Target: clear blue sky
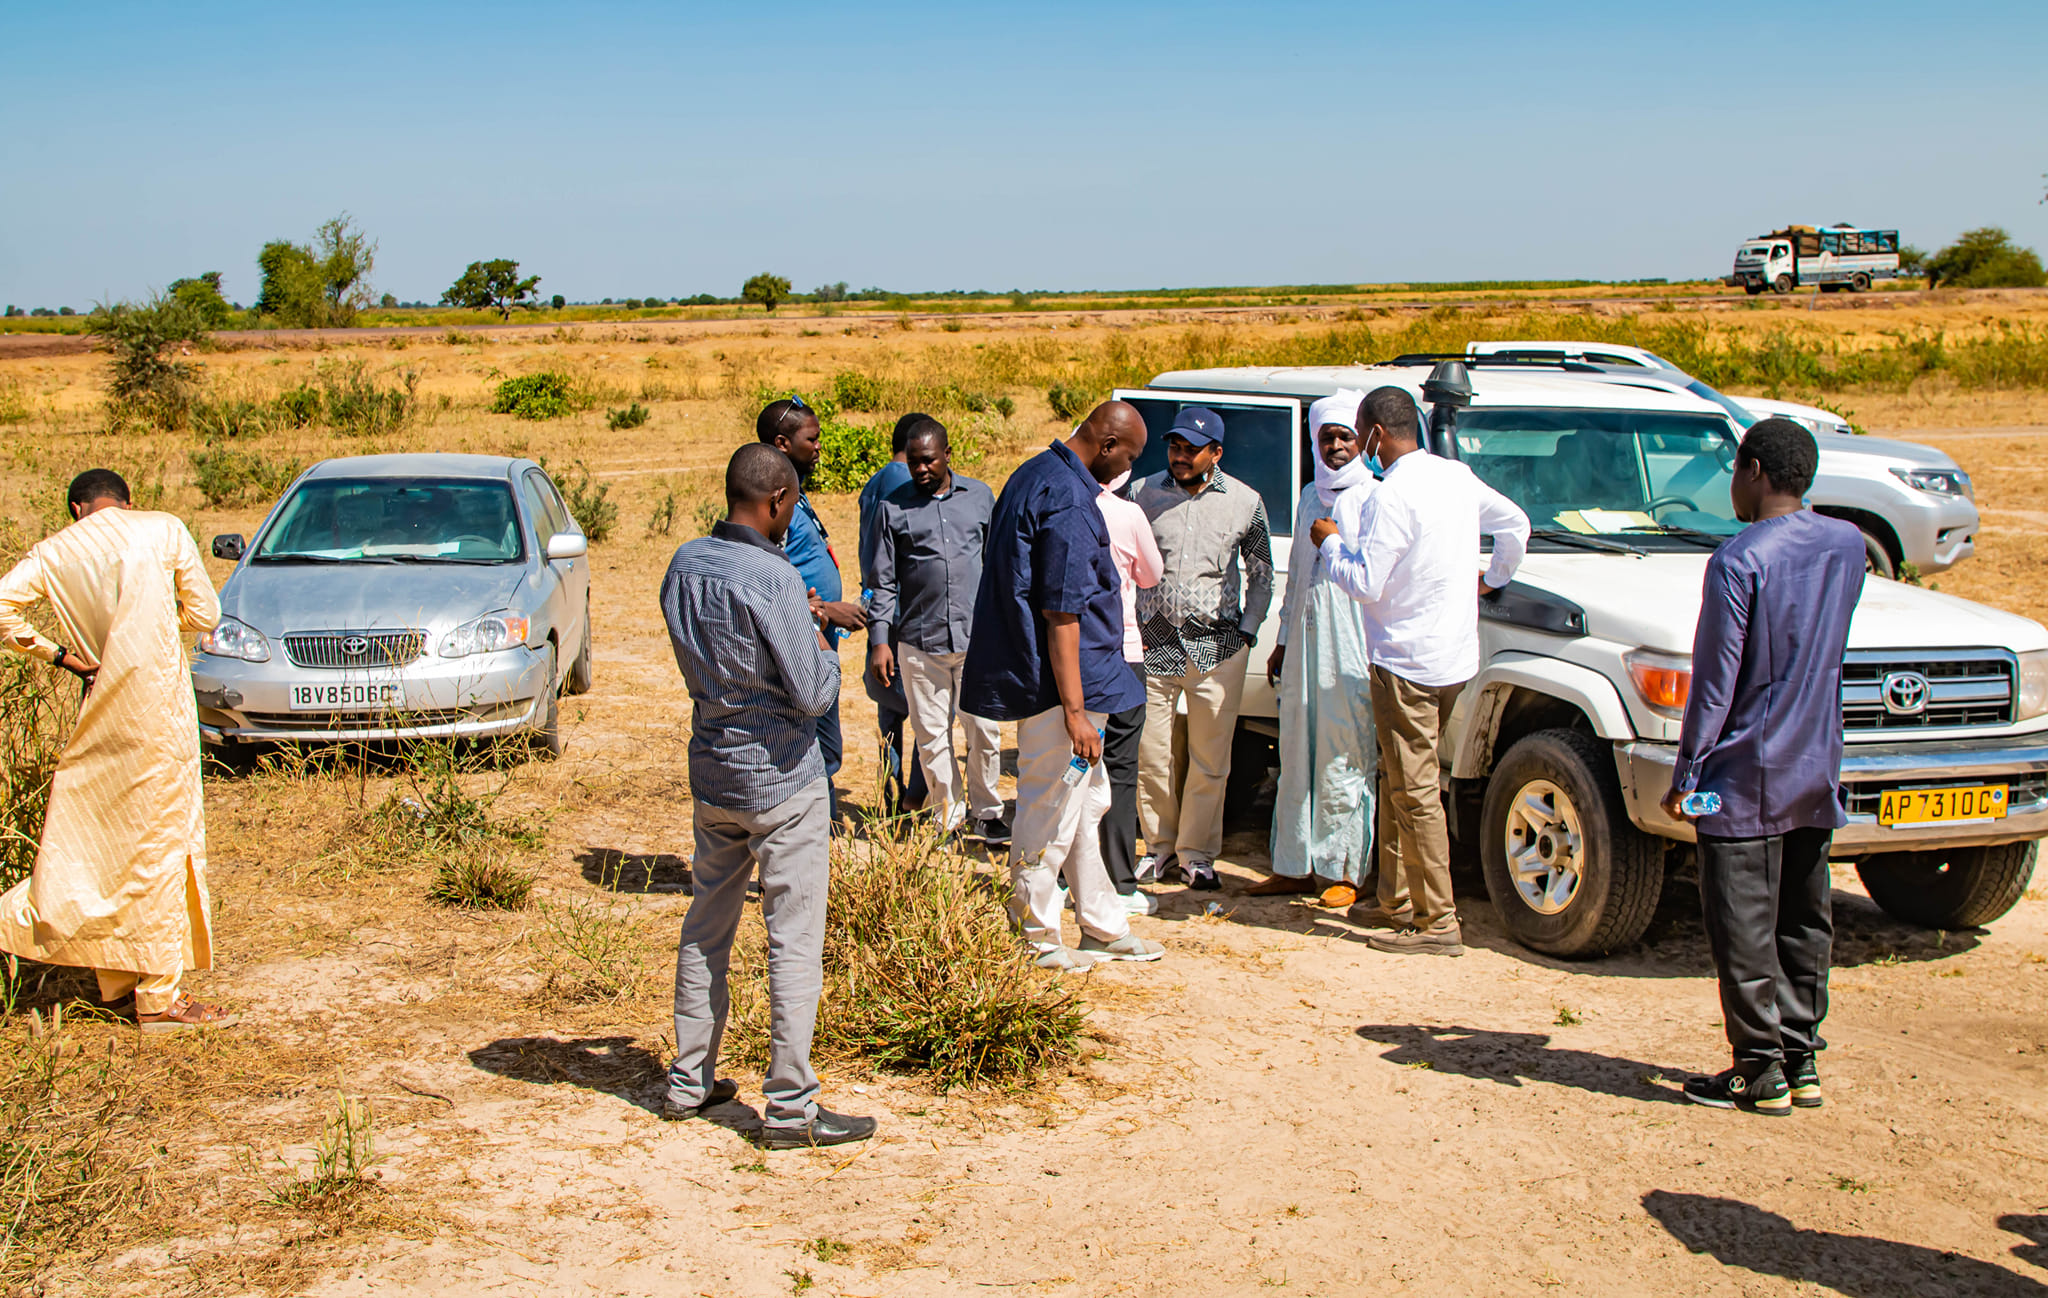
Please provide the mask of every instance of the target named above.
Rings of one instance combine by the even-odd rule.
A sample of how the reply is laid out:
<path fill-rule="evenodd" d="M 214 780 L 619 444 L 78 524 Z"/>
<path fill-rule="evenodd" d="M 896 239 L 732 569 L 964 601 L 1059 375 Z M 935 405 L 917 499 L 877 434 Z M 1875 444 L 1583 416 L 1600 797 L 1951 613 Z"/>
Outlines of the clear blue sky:
<path fill-rule="evenodd" d="M 1599 4 L 1258 3 L 809 4 L 50 4 L 0 0 L 0 301 L 82 307 L 218 268 L 233 299 L 254 298 L 256 249 L 346 209 L 378 240 L 377 289 L 432 300 L 473 259 L 509 255 L 570 299 L 734 291 L 750 272 L 907 289 L 1123 287 L 1541 277 L 1627 278 L 1724 272 L 1739 239 L 1786 221 L 1890 226 L 1929 250 L 1972 225 L 2002 224 L 2029 246 L 2048 247 L 2041 173 L 2048 170 L 2048 3 Z"/>

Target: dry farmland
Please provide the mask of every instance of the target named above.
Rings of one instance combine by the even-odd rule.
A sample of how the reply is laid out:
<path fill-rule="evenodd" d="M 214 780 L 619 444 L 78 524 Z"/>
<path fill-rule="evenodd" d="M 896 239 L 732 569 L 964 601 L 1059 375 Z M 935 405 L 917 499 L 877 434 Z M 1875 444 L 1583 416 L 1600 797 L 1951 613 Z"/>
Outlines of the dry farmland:
<path fill-rule="evenodd" d="M 1835 359 L 1941 334 L 1950 348 L 2048 336 L 2048 294 L 2002 293 L 1561 307 L 1509 300 L 1466 312 L 1350 305 L 955 317 L 819 316 L 246 343 L 198 355 L 209 399 L 262 405 L 324 375 L 416 391 L 404 426 L 360 437 L 247 423 L 225 442 L 270 472 L 325 456 L 426 448 L 540 456 L 619 506 L 613 534 L 591 548 L 596 689 L 563 703 L 566 756 L 463 777 L 508 832 L 492 850 L 535 877 L 532 905 L 513 911 L 454 909 L 429 900 L 433 866 L 380 847 L 378 810 L 410 777 L 387 766 L 290 763 L 208 775 L 209 848 L 219 966 L 190 985 L 245 1016 L 229 1031 L 149 1040 L 91 1013 L 90 977 L 31 968 L 0 1032 L 0 1155 L 97 1148 L 56 1227 L 0 1264 L 0 1283 L 44 1293 L 1099 1295 L 1442 1293 L 2044 1294 L 2048 1279 L 2048 875 L 1991 931 L 1934 934 L 1888 921 L 1840 870 L 1829 1107 L 1776 1122 L 1684 1106 L 1677 1081 L 1725 1058 L 1694 892 L 1675 886 L 1642 945 L 1597 965 L 1564 966 L 1506 943 L 1482 895 L 1467 898 L 1467 959 L 1417 962 L 1371 952 L 1342 921 L 1284 899 L 1229 898 L 1220 917 L 1174 888 L 1137 931 L 1166 943 L 1167 960 L 1072 979 L 1091 1016 L 1078 1056 L 1029 1082 L 943 1091 L 843 1051 L 824 1060 L 826 1103 L 883 1118 L 879 1140 L 838 1150 L 763 1155 L 726 1126 L 656 1118 L 669 1034 L 667 980 L 690 845 L 685 702 L 654 598 L 668 555 L 715 513 L 721 468 L 762 394 L 832 392 L 835 374 L 862 375 L 869 424 L 918 402 L 966 432 L 990 482 L 1059 431 L 1048 387 L 1089 394 L 1181 363 L 1436 346 L 1488 335 L 1697 328 L 1714 348 L 1788 338 Z M 1827 399 L 1869 430 L 1938 443 L 1975 476 L 1984 517 L 1976 559 L 1937 579 L 1943 590 L 2048 618 L 2048 387 L 1990 362 L 1895 383 L 1779 392 Z M 195 432 L 107 431 L 100 356 L 0 344 L 1 500 L 14 549 L 56 518 L 69 474 L 109 463 L 207 537 L 254 527 L 268 501 L 256 487 L 208 505 L 195 483 Z M 545 422 L 488 412 L 497 381 L 544 368 L 573 374 L 592 406 Z M 845 692 L 848 802 L 873 803 L 872 706 L 854 684 Z M 1223 869 L 1239 885 L 1263 866 L 1263 825 L 1230 837 Z M 853 496 L 819 500 L 852 584 Z M 613 432 L 606 412 L 638 401 L 648 422 Z M 842 652 L 850 684 L 864 661 L 858 636 Z M 744 1098 L 758 1104 L 758 1073 L 736 1069 Z"/>

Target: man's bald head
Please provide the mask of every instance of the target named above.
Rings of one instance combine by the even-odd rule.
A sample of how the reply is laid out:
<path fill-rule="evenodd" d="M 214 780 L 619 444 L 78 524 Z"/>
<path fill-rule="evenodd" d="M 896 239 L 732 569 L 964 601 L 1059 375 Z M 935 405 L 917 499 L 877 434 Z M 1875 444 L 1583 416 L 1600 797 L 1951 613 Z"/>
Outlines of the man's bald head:
<path fill-rule="evenodd" d="M 765 502 L 778 490 L 787 489 L 794 491 L 798 485 L 797 471 L 787 455 L 771 444 L 757 442 L 740 446 L 729 461 L 726 473 L 725 488 L 728 506 Z"/>
<path fill-rule="evenodd" d="M 1133 405 L 1114 399 L 1098 405 L 1077 428 L 1068 441 L 1069 447 L 1100 483 L 1108 483 L 1125 473 L 1143 452 L 1149 437 L 1143 417 Z"/>

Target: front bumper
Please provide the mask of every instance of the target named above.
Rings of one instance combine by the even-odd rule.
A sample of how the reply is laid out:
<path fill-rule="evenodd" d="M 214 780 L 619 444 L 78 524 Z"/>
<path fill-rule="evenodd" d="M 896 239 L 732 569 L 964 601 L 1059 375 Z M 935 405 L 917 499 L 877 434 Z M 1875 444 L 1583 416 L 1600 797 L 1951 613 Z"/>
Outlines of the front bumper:
<path fill-rule="evenodd" d="M 2048 838 L 2048 737 L 2032 735 L 2023 737 L 1926 744 L 1849 745 L 1845 751 L 1841 775 L 1850 805 L 1847 825 L 1835 832 L 1830 853 L 1839 859 L 1883 852 L 1936 850 Z M 1879 825 L 1874 812 L 1858 809 L 1889 788 L 2005 783 L 2011 786 L 2009 812 L 2003 819 L 1896 827 Z M 1631 820 L 1641 829 L 1656 836 L 1690 842 L 1697 840 L 1692 824 L 1667 818 L 1659 803 L 1671 784 L 1676 746 L 1638 741 L 1616 745 L 1617 768 Z"/>
<path fill-rule="evenodd" d="M 258 664 L 197 654 L 191 670 L 202 740 L 213 745 L 260 742 L 378 741 L 442 737 L 482 738 L 517 733 L 531 728 L 540 720 L 546 687 L 544 655 L 522 648 L 452 659 L 426 656 L 395 670 L 368 673 L 301 668 L 288 661 L 274 647 L 272 660 Z M 399 707 L 381 712 L 295 711 L 290 708 L 291 686 L 372 680 L 397 683 L 402 691 Z"/>

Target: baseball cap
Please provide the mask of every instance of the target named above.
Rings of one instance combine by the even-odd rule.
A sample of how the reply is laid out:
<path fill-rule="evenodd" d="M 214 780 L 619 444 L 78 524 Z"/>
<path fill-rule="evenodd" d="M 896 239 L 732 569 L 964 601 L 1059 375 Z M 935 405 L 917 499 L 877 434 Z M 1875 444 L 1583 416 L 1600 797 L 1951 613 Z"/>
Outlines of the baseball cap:
<path fill-rule="evenodd" d="M 1199 447 L 1224 442 L 1225 432 L 1223 420 L 1216 412 L 1205 407 L 1189 406 L 1180 410 L 1169 431 L 1169 435 L 1179 435 L 1195 446 Z"/>

